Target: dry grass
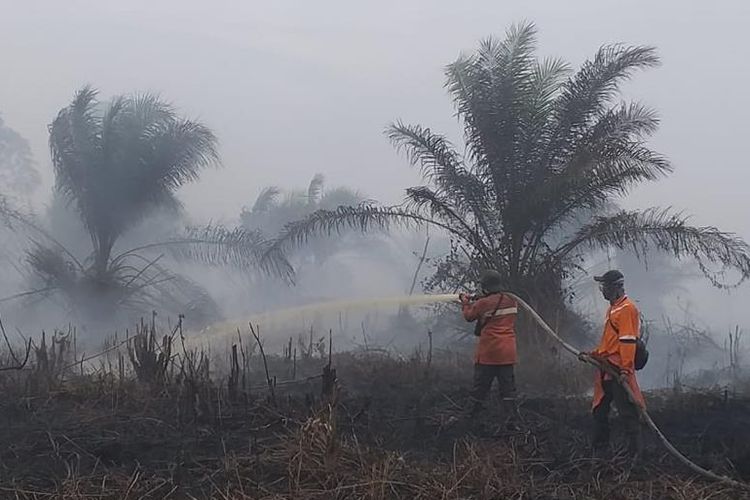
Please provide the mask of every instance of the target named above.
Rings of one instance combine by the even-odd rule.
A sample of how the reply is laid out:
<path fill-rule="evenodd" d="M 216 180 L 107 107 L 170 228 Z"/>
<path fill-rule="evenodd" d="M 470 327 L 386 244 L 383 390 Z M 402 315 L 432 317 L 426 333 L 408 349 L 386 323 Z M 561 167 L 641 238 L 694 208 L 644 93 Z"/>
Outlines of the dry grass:
<path fill-rule="evenodd" d="M 484 499 L 507 498 L 530 499 L 721 499 L 750 498 L 745 492 L 728 490 L 692 477 L 651 441 L 644 464 L 632 469 L 618 454 L 608 461 L 595 461 L 588 456 L 588 401 L 573 396 L 523 399 L 517 415 L 503 413 L 496 403 L 476 422 L 461 418 L 470 377 L 470 365 L 457 354 L 423 350 L 404 360 L 379 352 L 350 352 L 331 356 L 337 383 L 320 383 L 329 354 L 305 357 L 268 356 L 265 364 L 247 337 L 242 347 L 228 353 L 227 375 L 220 375 L 204 353 L 177 349 L 180 332 L 170 331 L 169 364 L 164 363 L 167 344 L 146 327 L 128 361 L 125 355 L 115 352 L 115 369 L 105 363 L 83 375 L 75 362 L 62 361 L 58 344 L 55 367 L 73 364 L 73 370 L 50 369 L 48 344 L 46 369 L 40 348 L 26 370 L 0 373 L 0 420 L 0 498 L 36 499 L 205 498 L 228 499 L 393 499 Z M 720 391 L 689 394 L 655 394 L 648 398 L 655 418 L 678 447 L 705 466 L 730 475 L 750 480 L 750 401 Z M 531 395 L 536 382 L 521 375 L 521 383 Z M 144 376 L 143 365 L 153 362 L 154 372 Z M 267 384 L 269 378 L 274 385 L 273 398 Z"/>

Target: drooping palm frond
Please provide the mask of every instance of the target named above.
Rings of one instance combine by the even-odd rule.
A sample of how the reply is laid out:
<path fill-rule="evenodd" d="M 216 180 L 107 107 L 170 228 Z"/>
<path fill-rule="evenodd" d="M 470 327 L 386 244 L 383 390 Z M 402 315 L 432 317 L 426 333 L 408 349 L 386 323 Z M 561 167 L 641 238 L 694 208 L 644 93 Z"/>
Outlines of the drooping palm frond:
<path fill-rule="evenodd" d="M 163 189 L 172 191 L 187 183 L 196 181 L 202 169 L 219 164 L 219 157 L 217 147 L 217 138 L 209 128 L 200 123 L 189 120 L 179 119 L 173 119 L 167 122 L 165 129 L 154 135 L 150 142 L 153 147 L 151 159 L 153 163 L 153 177 L 159 180 L 159 184 Z"/>
<path fill-rule="evenodd" d="M 72 263 L 68 260 L 63 252 L 56 248 L 49 248 L 38 243 L 34 243 L 34 247 L 27 251 L 26 261 L 35 275 L 41 279 L 46 288 L 67 289 L 75 285 L 80 277 L 78 272 Z"/>
<path fill-rule="evenodd" d="M 323 234 L 327 235 L 338 234 L 347 229 L 352 229 L 364 232 L 372 230 L 386 230 L 395 225 L 405 227 L 427 223 L 439 226 L 448 229 L 446 225 L 423 216 L 419 214 L 397 206 L 385 207 L 364 203 L 358 206 L 340 206 L 333 210 L 319 210 L 300 220 L 288 223 L 274 241 L 270 249 L 277 252 L 281 253 L 295 246 L 302 245 L 312 237 Z"/>
<path fill-rule="evenodd" d="M 435 184 L 437 196 L 447 196 L 450 211 L 463 218 L 469 217 L 477 223 L 487 239 L 493 239 L 493 229 L 497 227 L 488 215 L 495 205 L 494 194 L 479 177 L 465 168 L 453 147 L 444 137 L 420 126 L 410 126 L 399 122 L 386 128 L 386 134 L 397 149 L 404 151 L 412 164 L 419 165 L 425 178 Z M 413 197 L 407 192 L 407 200 Z"/>
<path fill-rule="evenodd" d="M 205 288 L 186 277 L 171 271 L 151 261 L 143 260 L 148 264 L 140 269 L 144 271 L 136 280 L 129 280 L 127 288 L 120 300 L 120 305 L 138 312 L 146 311 L 157 306 L 160 310 L 184 315 L 193 324 L 197 326 L 205 325 L 218 321 L 222 317 L 220 308 Z"/>
<path fill-rule="evenodd" d="M 36 289 L 0 299 L 0 302 L 36 296 L 51 298 L 60 297 L 73 313 L 84 313 L 90 318 L 103 311 L 108 314 L 113 314 L 117 308 L 141 314 L 155 309 L 172 314 L 186 314 L 196 323 L 205 324 L 221 319 L 219 307 L 205 289 L 184 276 L 174 273 L 158 263 L 162 256 L 147 258 L 135 252 L 127 253 L 109 266 L 106 275 L 95 273 L 91 268 L 80 273 L 59 249 L 36 244 L 28 253 L 27 259 Z"/>
<path fill-rule="evenodd" d="M 578 151 L 564 170 L 548 172 L 538 186 L 530 188 L 530 196 L 518 207 L 534 224 L 534 232 L 541 236 L 581 210 L 598 207 L 613 197 L 627 194 L 632 187 L 640 183 L 658 180 L 672 171 L 672 167 L 666 158 L 648 148 L 642 138 L 654 131 L 658 121 L 653 111 L 637 103 L 633 103 L 605 112 L 588 133 L 586 140 L 580 141 Z"/>
<path fill-rule="evenodd" d="M 243 270 L 258 269 L 288 279 L 293 279 L 293 270 L 283 253 L 273 246 L 273 242 L 266 240 L 262 233 L 240 227 L 232 229 L 217 225 L 188 228 L 185 234 L 167 241 L 153 243 L 123 252 L 112 259 L 113 264 L 120 262 L 125 257 L 145 251 L 163 249 L 175 258 L 200 262 L 209 265 L 229 265 Z"/>
<path fill-rule="evenodd" d="M 385 134 L 398 151 L 404 151 L 412 164 L 420 166 L 422 175 L 426 178 L 439 184 L 448 184 L 455 175 L 456 171 L 461 168 L 461 159 L 451 143 L 442 135 L 434 133 L 428 128 L 424 128 L 418 125 L 414 126 L 407 125 L 400 121 L 387 126 Z"/>
<path fill-rule="evenodd" d="M 579 230 L 568 242 L 560 246 L 551 256 L 552 263 L 558 262 L 577 250 L 588 248 L 600 248 L 613 247 L 631 251 L 638 256 L 645 256 L 650 249 L 666 252 L 677 258 L 694 258 L 702 262 L 708 262 L 721 265 L 740 272 L 743 280 L 750 276 L 750 246 L 734 234 L 723 232 L 714 227 L 697 227 L 689 225 L 688 218 L 667 209 L 658 209 L 654 208 L 643 211 L 622 211 L 611 216 L 599 217 Z M 706 268 L 702 266 L 705 274 L 711 279 Z M 712 279 L 715 285 L 721 285 L 718 281 Z"/>
<path fill-rule="evenodd" d="M 83 266 L 77 258 L 48 231 L 43 228 L 36 220 L 32 214 L 24 213 L 14 207 L 0 194 L 0 219 L 6 227 L 14 232 L 19 226 L 36 235 L 48 241 L 60 251 L 67 255 L 71 262 L 75 264 L 79 271 L 83 269 Z"/>

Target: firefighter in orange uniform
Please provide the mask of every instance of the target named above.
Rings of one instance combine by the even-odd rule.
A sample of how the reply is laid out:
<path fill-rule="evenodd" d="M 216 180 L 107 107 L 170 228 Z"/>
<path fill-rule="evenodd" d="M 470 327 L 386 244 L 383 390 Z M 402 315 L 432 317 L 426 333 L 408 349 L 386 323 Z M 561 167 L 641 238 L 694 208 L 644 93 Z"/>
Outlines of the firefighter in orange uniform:
<path fill-rule="evenodd" d="M 477 321 L 475 333 L 479 338 L 476 348 L 472 396 L 473 403 L 472 416 L 480 411 L 494 380 L 498 380 L 500 396 L 505 402 L 515 399 L 516 390 L 514 376 L 514 366 L 517 361 L 515 326 L 517 311 L 516 300 L 502 293 L 502 277 L 497 271 L 484 271 L 480 278 L 482 294 L 479 298 L 475 299 L 463 294 L 459 295 L 462 305 L 462 312 L 465 320 L 470 322 Z"/>
<path fill-rule="evenodd" d="M 620 373 L 620 382 L 629 386 L 635 396 L 638 405 L 645 407 L 645 403 L 636 379 L 634 366 L 636 349 L 636 341 L 640 335 L 640 316 L 635 304 L 625 295 L 623 274 L 616 270 L 612 270 L 595 278 L 605 299 L 611 303 L 607 311 L 602 337 L 597 348 L 589 353 L 582 353 L 581 357 L 590 356 L 602 362 L 609 363 Z M 608 374 L 601 370 L 597 370 L 594 383 L 594 395 L 592 409 L 594 420 L 593 446 L 595 453 L 602 454 L 608 449 L 610 436 L 609 415 L 612 402 L 616 404 L 629 439 L 629 451 L 631 455 L 638 456 L 642 453 L 642 435 L 638 411 L 621 385 Z"/>

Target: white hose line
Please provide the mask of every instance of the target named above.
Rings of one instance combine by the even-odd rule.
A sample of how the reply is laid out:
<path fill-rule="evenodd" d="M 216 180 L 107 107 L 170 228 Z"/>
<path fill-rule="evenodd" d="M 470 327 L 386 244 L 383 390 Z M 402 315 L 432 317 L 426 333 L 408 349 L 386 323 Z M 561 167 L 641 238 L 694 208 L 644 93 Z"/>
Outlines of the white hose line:
<path fill-rule="evenodd" d="M 589 356 L 585 356 L 584 360 L 599 369 L 608 372 L 625 390 L 630 400 L 636 407 L 642 419 L 657 436 L 661 442 L 670 453 L 681 462 L 695 472 L 709 479 L 726 484 L 735 488 L 750 489 L 750 484 L 734 480 L 705 469 L 694 463 L 673 446 L 657 426 L 648 413 L 637 401 L 630 387 L 626 384 L 622 384 L 618 375 L 611 366 L 604 364 Z M 507 292 L 503 293 L 515 299 L 532 317 L 546 333 L 572 354 L 578 357 L 582 352 L 563 340 L 543 319 L 529 304 L 514 294 Z"/>

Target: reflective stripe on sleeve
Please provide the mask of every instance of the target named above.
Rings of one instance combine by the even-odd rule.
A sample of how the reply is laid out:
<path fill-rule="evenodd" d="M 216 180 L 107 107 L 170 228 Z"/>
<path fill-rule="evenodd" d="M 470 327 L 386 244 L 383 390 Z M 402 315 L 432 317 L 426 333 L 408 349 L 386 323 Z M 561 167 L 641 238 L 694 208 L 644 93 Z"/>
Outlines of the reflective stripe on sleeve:
<path fill-rule="evenodd" d="M 498 310 L 494 312 L 494 314 L 490 313 L 486 314 L 486 317 L 499 316 L 514 314 L 517 314 L 518 310 L 517 307 L 510 307 L 508 308 L 498 309 Z"/>

